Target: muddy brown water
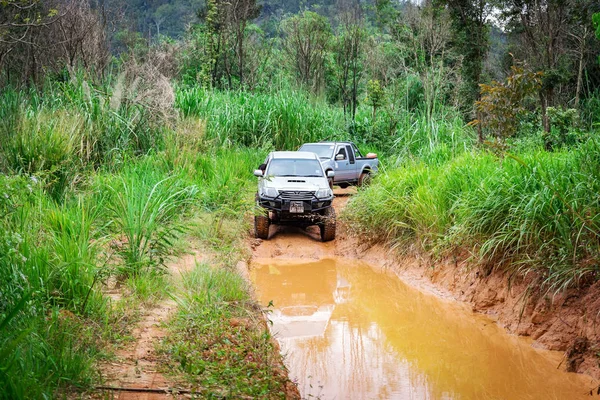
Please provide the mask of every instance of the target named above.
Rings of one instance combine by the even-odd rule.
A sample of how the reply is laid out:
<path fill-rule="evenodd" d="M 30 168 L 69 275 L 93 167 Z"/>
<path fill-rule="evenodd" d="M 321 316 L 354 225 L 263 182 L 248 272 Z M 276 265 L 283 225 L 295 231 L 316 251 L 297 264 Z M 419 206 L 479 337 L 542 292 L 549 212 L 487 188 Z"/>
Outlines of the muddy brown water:
<path fill-rule="evenodd" d="M 508 335 L 489 318 L 474 313 L 464 305 L 423 293 L 405 284 L 394 275 L 376 270 L 361 261 L 334 257 L 318 260 L 285 259 L 264 257 L 252 260 L 251 276 L 262 304 L 270 308 L 271 329 L 280 343 L 292 379 L 296 381 L 304 398 L 341 399 L 590 399 L 589 392 L 594 383 L 586 376 L 565 373 L 557 369 L 562 354 L 535 349 L 523 338 Z"/>

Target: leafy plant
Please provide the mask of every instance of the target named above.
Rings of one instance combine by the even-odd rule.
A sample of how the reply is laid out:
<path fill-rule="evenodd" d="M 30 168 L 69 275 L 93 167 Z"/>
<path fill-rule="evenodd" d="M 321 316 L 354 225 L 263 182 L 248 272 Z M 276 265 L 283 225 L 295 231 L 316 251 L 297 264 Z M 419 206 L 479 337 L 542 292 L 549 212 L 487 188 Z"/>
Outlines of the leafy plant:
<path fill-rule="evenodd" d="M 180 177 L 175 175 L 165 176 L 155 170 L 149 161 L 125 168 L 120 176 L 107 179 L 105 186 L 110 193 L 110 200 L 106 207 L 113 221 L 117 232 L 122 234 L 115 245 L 125 264 L 124 273 L 128 275 L 138 274 L 145 267 L 155 268 L 162 266 L 175 238 L 184 231 L 184 227 L 179 221 L 180 213 L 190 204 L 197 192 L 197 188 L 193 186 L 186 186 Z"/>
<path fill-rule="evenodd" d="M 510 75 L 507 78 L 505 83 L 494 81 L 489 85 L 485 84 L 480 84 L 481 92 L 481 99 L 475 103 L 476 109 L 481 115 L 480 119 L 473 120 L 470 124 L 474 125 L 481 124 L 485 130 L 496 138 L 501 140 L 513 136 L 516 132 L 518 127 L 517 123 L 518 119 L 517 117 L 525 111 L 523 100 L 541 87 L 542 81 L 542 73 L 528 71 L 522 66 L 512 66 Z"/>
<path fill-rule="evenodd" d="M 367 84 L 367 96 L 366 101 L 372 108 L 372 116 L 375 120 L 377 109 L 384 104 L 384 91 L 379 80 L 369 80 Z"/>
<path fill-rule="evenodd" d="M 547 113 L 551 126 L 551 132 L 543 134 L 543 137 L 546 149 L 550 150 L 559 148 L 564 145 L 570 146 L 575 144 L 580 140 L 582 135 L 579 131 L 579 114 L 577 109 L 565 109 L 554 107 L 547 107 Z"/>

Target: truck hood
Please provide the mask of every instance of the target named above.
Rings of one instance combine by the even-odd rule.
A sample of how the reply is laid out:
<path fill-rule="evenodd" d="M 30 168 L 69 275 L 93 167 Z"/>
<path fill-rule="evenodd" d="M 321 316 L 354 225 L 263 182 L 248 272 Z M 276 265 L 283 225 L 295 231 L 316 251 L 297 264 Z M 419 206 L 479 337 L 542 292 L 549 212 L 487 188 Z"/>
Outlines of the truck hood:
<path fill-rule="evenodd" d="M 278 190 L 287 190 L 310 191 L 316 191 L 319 189 L 324 189 L 329 188 L 327 179 L 323 177 L 268 177 L 264 179 L 264 188 L 274 188 Z"/>

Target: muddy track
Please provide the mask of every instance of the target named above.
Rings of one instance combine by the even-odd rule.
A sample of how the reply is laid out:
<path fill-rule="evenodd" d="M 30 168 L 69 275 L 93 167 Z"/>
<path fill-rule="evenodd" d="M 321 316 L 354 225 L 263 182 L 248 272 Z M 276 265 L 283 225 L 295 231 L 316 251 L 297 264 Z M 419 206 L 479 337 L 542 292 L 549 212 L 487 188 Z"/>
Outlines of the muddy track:
<path fill-rule="evenodd" d="M 117 400 L 155 400 L 185 398 L 177 393 L 185 394 L 186 390 L 159 371 L 159 358 L 156 352 L 157 347 L 167 333 L 164 325 L 177 309 L 177 303 L 168 297 L 152 305 L 144 305 L 141 311 L 141 319 L 132 330 L 132 339 L 115 352 L 115 359 L 101 364 L 100 369 L 104 383 L 98 387 L 98 394 Z M 196 264 L 205 260 L 207 256 L 195 251 L 180 258 L 167 266 L 174 285 L 178 284 L 183 274 L 192 270 Z M 118 292 L 114 292 L 114 298 L 120 297 Z"/>
<path fill-rule="evenodd" d="M 348 255 L 354 257 L 354 253 L 345 248 L 350 244 L 347 239 L 343 225 L 338 220 L 336 236 L 335 240 L 323 243 L 320 237 L 320 232 L 317 226 L 313 226 L 303 229 L 291 226 L 271 226 L 268 240 L 255 242 L 252 246 L 253 252 L 252 258 L 290 258 L 313 259 L 327 258 L 327 257 Z M 351 196 L 355 191 L 354 187 L 347 189 L 335 189 L 334 207 L 338 216 L 344 208 Z"/>
<path fill-rule="evenodd" d="M 383 246 L 363 243 L 360 239 L 349 235 L 343 224 L 338 221 L 336 240 L 325 243 L 321 242 L 318 227 L 304 228 L 271 226 L 268 240 L 248 239 L 248 246 L 252 251 L 252 260 L 269 259 L 291 259 L 314 260 L 336 257 L 362 260 L 377 268 L 391 270 L 405 282 L 420 290 L 443 298 L 461 301 L 471 305 L 474 310 L 493 316 L 501 326 L 510 332 L 530 336 L 537 340 L 533 345 L 554 350 L 571 351 L 571 357 L 565 357 L 563 367 L 570 365 L 578 371 L 600 378 L 600 372 L 595 354 L 598 350 L 598 334 L 595 317 L 600 315 L 600 286 L 589 288 L 584 292 L 568 293 L 551 301 L 531 295 L 523 304 L 523 294 L 527 289 L 527 281 L 515 282 L 509 287 L 505 276 L 497 272 L 484 278 L 465 261 L 455 258 L 435 262 L 426 256 L 413 252 L 408 256 L 400 257 Z M 169 299 L 165 299 L 142 310 L 142 318 L 132 332 L 133 340 L 117 351 L 115 360 L 104 363 L 101 368 L 105 386 L 127 390 L 101 390 L 101 398 L 126 399 L 159 399 L 186 398 L 186 393 L 176 394 L 168 392 L 173 388 L 179 388 L 178 384 L 160 372 L 156 348 L 166 333 L 163 325 L 176 309 L 176 303 Z M 177 280 L 194 266 L 196 261 L 202 261 L 207 257 L 197 252 L 179 259 L 169 266 L 171 274 Z M 356 189 L 351 188 L 346 190 L 336 189 L 334 204 L 338 217 Z M 247 266 L 244 262 L 239 268 L 245 273 Z M 582 345 L 581 336 L 587 339 Z"/>
<path fill-rule="evenodd" d="M 494 270 L 489 274 L 484 274 L 480 268 L 469 260 L 469 254 L 455 254 L 441 260 L 434 260 L 414 249 L 403 249 L 403 256 L 383 246 L 365 243 L 359 238 L 351 236 L 339 219 L 336 240 L 325 243 L 320 242 L 319 231 L 315 226 L 305 230 L 293 227 L 271 226 L 269 240 L 252 242 L 252 258 L 256 261 L 267 259 L 299 259 L 306 260 L 338 257 L 362 260 L 377 268 L 393 271 L 401 280 L 422 291 L 444 298 L 467 303 L 474 311 L 489 315 L 508 332 L 533 338 L 533 347 L 565 352 L 565 356 L 560 368 L 589 375 L 596 380 L 600 379 L 600 282 L 582 290 L 573 290 L 552 296 L 544 295 L 537 290 L 536 277 L 515 278 L 510 281 L 504 272 Z M 336 190 L 334 204 L 338 217 L 356 189 Z"/>

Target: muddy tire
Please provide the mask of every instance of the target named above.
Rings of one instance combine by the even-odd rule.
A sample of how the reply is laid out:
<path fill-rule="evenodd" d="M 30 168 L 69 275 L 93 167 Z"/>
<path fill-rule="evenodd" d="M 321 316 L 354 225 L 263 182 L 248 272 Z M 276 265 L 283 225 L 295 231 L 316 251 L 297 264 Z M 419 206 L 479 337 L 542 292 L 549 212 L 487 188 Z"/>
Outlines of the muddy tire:
<path fill-rule="evenodd" d="M 362 172 L 360 176 L 358 182 L 358 186 L 362 187 L 365 186 L 369 185 L 369 184 L 371 180 L 371 174 L 368 172 Z"/>
<path fill-rule="evenodd" d="M 270 222 L 269 218 L 265 215 L 256 215 L 254 220 L 255 236 L 257 238 L 266 240 L 267 238 L 268 240 Z"/>
<path fill-rule="evenodd" d="M 333 207 L 330 207 L 325 210 L 323 223 L 318 227 L 320 227 L 321 239 L 324 242 L 330 241 L 335 239 L 336 229 L 336 216 L 335 211 Z"/>

